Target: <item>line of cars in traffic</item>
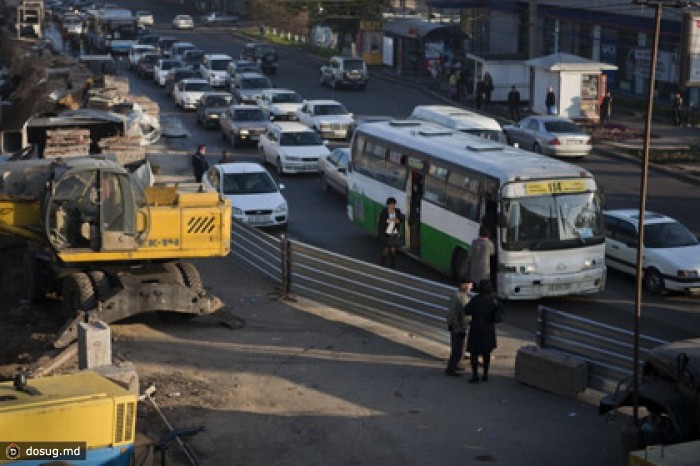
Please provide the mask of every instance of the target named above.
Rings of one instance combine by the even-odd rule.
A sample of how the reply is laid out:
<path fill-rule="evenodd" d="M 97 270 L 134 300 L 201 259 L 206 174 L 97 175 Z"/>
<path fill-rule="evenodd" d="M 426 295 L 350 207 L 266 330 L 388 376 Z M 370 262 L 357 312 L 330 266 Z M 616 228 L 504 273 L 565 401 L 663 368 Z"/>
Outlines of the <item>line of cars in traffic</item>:
<path fill-rule="evenodd" d="M 349 140 L 356 124 L 353 117 L 341 103 L 329 100 L 305 100 L 293 90 L 276 88 L 262 70 L 259 60 L 251 60 L 249 55 L 238 59 L 222 54 L 208 54 L 189 43 L 178 43 L 167 37 L 159 39 L 151 49 L 135 46 L 133 52 L 137 74 L 144 76 L 149 73 L 140 64 L 144 61 L 153 61 L 153 79 L 166 88 L 178 106 L 196 110 L 196 119 L 207 128 L 219 128 L 222 137 L 236 147 L 246 144 L 257 146 L 263 162 L 272 165 L 279 174 L 310 172 L 320 172 L 320 188 L 347 194 L 346 174 L 350 156 L 349 147 L 340 147 L 330 151 L 323 139 Z M 550 155 L 582 157 L 590 153 L 592 148 L 589 136 L 572 121 L 561 117 L 531 115 L 515 124 L 500 126 L 495 120 L 467 110 L 446 106 L 418 106 L 409 118 L 431 121 L 456 131 L 465 132 L 503 143 L 517 143 L 521 148 Z M 667 233 L 661 235 L 647 234 L 653 239 L 645 242 L 644 286 L 651 292 L 700 290 L 700 243 L 690 231 L 674 220 L 659 214 L 647 213 L 648 222 Z M 289 218 L 288 207 L 273 179 L 263 187 L 246 187 L 246 179 L 270 177 L 269 173 L 260 164 L 216 164 L 204 178 L 205 186 L 231 198 L 235 207 L 234 216 L 253 225 L 285 227 Z M 634 274 L 633 256 L 638 225 L 635 212 L 629 211 L 606 211 L 606 263 L 610 268 Z M 156 58 L 146 58 L 152 53 L 161 54 Z M 190 52 L 197 58 L 187 62 Z"/>
<path fill-rule="evenodd" d="M 141 78 L 150 79 L 170 96 L 176 105 L 184 110 L 194 110 L 198 122 L 206 128 L 219 129 L 222 138 L 229 141 L 234 148 L 246 145 L 256 145 L 263 162 L 275 167 L 279 174 L 319 172 L 319 167 L 329 165 L 335 167 L 335 177 L 322 177 L 322 188 L 335 187 L 344 194 L 347 188 L 340 185 L 345 173 L 349 150 L 341 148 L 344 158 L 332 157 L 325 163 L 331 154 L 325 139 L 350 140 L 356 125 L 355 119 L 342 103 L 332 100 L 305 100 L 294 90 L 275 87 L 267 75 L 277 73 L 277 54 L 273 45 L 262 43 L 247 43 L 238 58 L 222 53 L 207 53 L 189 42 L 172 37 L 147 35 L 141 37 L 128 54 L 129 67 Z M 253 196 L 253 191 L 234 188 L 246 184 L 232 181 L 225 183 L 220 180 L 252 177 L 251 173 L 262 173 L 263 167 L 254 168 L 252 164 L 225 163 L 214 166 L 204 178 L 205 186 L 233 198 L 234 205 L 249 205 L 249 200 L 242 200 L 239 196 Z M 234 215 L 242 220 L 257 226 L 286 226 L 288 219 L 287 207 L 272 192 L 254 194 L 259 209 L 234 209 Z"/>

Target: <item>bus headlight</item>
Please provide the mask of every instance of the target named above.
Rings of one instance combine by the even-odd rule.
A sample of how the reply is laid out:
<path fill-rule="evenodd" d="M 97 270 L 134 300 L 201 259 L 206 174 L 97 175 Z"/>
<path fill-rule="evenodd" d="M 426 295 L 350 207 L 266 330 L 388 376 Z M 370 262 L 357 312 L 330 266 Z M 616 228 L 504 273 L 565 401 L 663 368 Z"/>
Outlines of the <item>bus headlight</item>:
<path fill-rule="evenodd" d="M 583 269 L 588 269 L 600 267 L 603 262 L 603 258 L 598 257 L 600 258 L 588 258 L 583 261 Z"/>
<path fill-rule="evenodd" d="M 533 264 L 500 264 L 499 268 L 501 272 L 514 274 L 516 273 L 526 275 L 532 274 L 537 272 L 537 267 Z"/>
<path fill-rule="evenodd" d="M 281 204 L 277 206 L 277 207 L 274 211 L 275 214 L 285 213 L 287 211 L 287 207 L 286 203 L 281 203 Z"/>
<path fill-rule="evenodd" d="M 536 272 L 536 266 L 534 265 L 520 265 L 518 268 L 518 273 L 528 275 Z"/>

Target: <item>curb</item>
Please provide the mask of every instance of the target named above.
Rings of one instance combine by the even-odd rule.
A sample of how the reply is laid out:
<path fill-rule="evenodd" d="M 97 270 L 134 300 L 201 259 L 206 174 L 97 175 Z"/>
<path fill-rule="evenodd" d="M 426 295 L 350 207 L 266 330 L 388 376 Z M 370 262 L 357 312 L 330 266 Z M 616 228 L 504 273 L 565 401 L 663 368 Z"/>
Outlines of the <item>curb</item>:
<path fill-rule="evenodd" d="M 693 184 L 700 184 L 700 167 L 696 170 L 684 170 L 675 166 L 666 165 L 650 162 L 649 165 L 650 169 L 654 170 L 683 179 L 683 181 Z M 631 162 L 641 166 L 643 162 L 641 159 L 625 153 L 615 150 L 604 144 L 601 146 L 594 146 L 595 152 L 603 156 Z"/>

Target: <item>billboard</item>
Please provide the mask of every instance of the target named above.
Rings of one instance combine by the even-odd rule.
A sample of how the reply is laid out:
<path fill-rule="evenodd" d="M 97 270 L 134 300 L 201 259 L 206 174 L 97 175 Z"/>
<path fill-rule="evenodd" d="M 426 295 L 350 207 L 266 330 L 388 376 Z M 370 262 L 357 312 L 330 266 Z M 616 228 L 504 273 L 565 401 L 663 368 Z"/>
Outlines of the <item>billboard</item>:
<path fill-rule="evenodd" d="M 683 47 L 683 72 L 681 82 L 684 82 L 686 87 L 700 87 L 700 12 L 696 11 L 684 11 L 682 43 Z"/>

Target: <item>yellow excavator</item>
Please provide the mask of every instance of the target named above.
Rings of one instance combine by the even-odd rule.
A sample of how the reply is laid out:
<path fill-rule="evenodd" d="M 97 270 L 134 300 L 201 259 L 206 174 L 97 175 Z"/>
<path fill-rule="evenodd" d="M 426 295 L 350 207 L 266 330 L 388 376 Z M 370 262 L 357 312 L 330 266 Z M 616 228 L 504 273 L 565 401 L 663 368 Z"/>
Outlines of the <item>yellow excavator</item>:
<path fill-rule="evenodd" d="M 58 347 L 64 346 L 76 337 L 78 324 L 88 313 L 106 322 L 113 322 L 141 312 L 163 311 L 186 317 L 214 312 L 224 306 L 221 300 L 206 293 L 199 274 L 193 264 L 182 259 L 226 256 L 230 250 L 231 222 L 231 204 L 216 193 L 202 192 L 196 184 L 192 190 L 174 186 L 143 186 L 121 165 L 100 156 L 59 160 L 38 159 L 0 163 L 0 281 L 2 287 L 22 290 L 25 299 L 35 300 L 50 294 L 60 296 L 67 323 L 54 344 Z"/>

